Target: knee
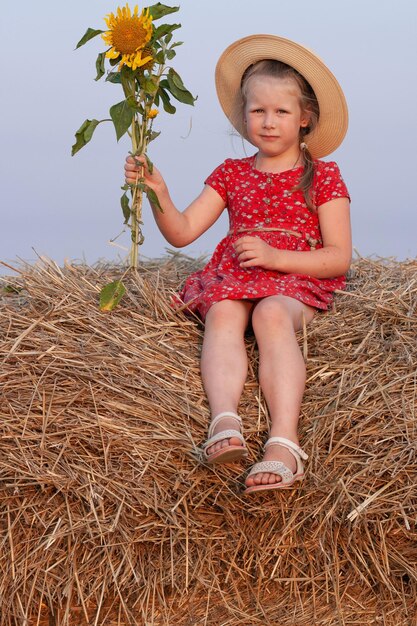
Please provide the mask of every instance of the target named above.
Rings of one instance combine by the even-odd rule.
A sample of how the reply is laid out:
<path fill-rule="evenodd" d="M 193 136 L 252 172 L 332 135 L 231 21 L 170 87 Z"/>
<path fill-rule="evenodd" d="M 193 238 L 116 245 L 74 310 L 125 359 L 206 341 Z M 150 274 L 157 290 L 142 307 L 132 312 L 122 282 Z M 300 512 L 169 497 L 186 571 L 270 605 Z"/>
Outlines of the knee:
<path fill-rule="evenodd" d="M 280 329 L 293 329 L 293 322 L 291 314 L 285 304 L 278 298 L 272 297 L 270 298 L 266 298 L 260 301 L 253 310 L 252 319 L 252 325 L 255 333 L 264 329 L 270 329 L 272 326 L 276 332 Z"/>
<path fill-rule="evenodd" d="M 229 327 L 233 328 L 240 325 L 238 321 L 242 317 L 238 302 L 231 300 L 223 300 L 212 305 L 209 310 L 206 316 L 206 328 L 208 324 L 210 328 L 219 330 Z M 244 323 L 244 318 L 241 322 Z"/>

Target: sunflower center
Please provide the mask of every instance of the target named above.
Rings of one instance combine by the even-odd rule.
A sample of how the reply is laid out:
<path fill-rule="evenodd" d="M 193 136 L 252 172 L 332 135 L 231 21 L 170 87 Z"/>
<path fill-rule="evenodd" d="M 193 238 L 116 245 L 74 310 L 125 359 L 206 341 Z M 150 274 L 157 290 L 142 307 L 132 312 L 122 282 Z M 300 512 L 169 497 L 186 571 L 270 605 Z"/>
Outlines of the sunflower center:
<path fill-rule="evenodd" d="M 126 18 L 115 24 L 112 30 L 112 41 L 115 49 L 122 54 L 131 54 L 135 52 L 139 49 L 145 46 L 149 38 L 140 18 L 133 16 L 130 18 Z"/>

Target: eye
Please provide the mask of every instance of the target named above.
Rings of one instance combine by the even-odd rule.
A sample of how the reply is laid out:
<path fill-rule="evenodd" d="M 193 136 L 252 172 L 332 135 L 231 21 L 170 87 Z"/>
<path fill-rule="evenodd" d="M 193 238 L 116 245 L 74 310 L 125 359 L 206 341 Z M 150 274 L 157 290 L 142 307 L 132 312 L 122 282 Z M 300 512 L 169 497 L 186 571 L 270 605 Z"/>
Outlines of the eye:
<path fill-rule="evenodd" d="M 283 115 L 288 114 L 288 111 L 283 109 L 278 109 L 278 113 L 279 115 Z"/>

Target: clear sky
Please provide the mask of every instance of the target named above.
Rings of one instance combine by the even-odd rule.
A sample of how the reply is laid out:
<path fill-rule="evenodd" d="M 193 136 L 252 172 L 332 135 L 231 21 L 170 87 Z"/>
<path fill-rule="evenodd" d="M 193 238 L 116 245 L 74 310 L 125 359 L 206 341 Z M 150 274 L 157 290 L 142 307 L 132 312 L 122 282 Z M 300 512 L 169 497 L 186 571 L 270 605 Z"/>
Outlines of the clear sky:
<path fill-rule="evenodd" d="M 190 91 L 199 96 L 194 108 L 181 104 L 173 117 L 162 111 L 154 126 L 163 133 L 150 147 L 150 157 L 164 174 L 178 208 L 184 208 L 199 193 L 207 175 L 227 157 L 236 158 L 254 153 L 254 148 L 231 135 L 231 128 L 217 101 L 214 84 L 214 68 L 219 55 L 233 40 L 255 33 L 271 33 L 290 38 L 313 49 L 324 60 L 340 82 L 349 104 L 350 124 L 344 144 L 331 156 L 339 165 L 352 197 L 353 244 L 361 256 L 395 257 L 400 260 L 417 257 L 416 130 L 417 83 L 415 66 L 417 57 L 417 3 L 413 0 L 326 0 L 287 2 L 276 0 L 212 0 L 182 0 L 178 12 L 162 20 L 182 23 L 174 38 L 185 43 L 179 47 L 173 65 Z M 118 8 L 117 2 L 74 0 L 67 2 L 22 0 L 3 4 L 1 15 L 2 69 L 0 176 L 0 259 L 11 262 L 19 258 L 32 263 L 40 253 L 62 264 L 64 259 L 93 262 L 124 258 L 129 244 L 128 232 L 117 238 L 118 248 L 108 242 L 124 228 L 120 205 L 124 158 L 130 148 L 128 135 L 117 143 L 112 123 L 100 124 L 91 143 L 72 158 L 70 154 L 75 132 L 86 118 L 106 119 L 109 107 L 123 99 L 120 86 L 94 80 L 96 55 L 105 48 L 99 37 L 74 52 L 75 46 L 88 27 L 105 30 L 104 15 Z M 169 246 L 154 225 L 150 209 L 145 201 L 144 226 L 145 241 L 140 253 L 147 257 L 161 257 Z M 206 234 L 183 251 L 193 256 L 210 253 L 227 229 L 227 219 L 222 217 Z"/>

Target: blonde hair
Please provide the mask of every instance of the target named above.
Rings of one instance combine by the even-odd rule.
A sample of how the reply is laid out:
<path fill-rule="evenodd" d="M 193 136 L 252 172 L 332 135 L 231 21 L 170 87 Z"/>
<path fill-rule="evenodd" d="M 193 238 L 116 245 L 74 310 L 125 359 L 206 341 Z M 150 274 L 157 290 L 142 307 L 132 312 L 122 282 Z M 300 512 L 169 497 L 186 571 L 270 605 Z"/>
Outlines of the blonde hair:
<path fill-rule="evenodd" d="M 243 116 L 247 101 L 248 83 L 250 77 L 257 76 L 265 76 L 285 80 L 290 80 L 298 86 L 300 94 L 300 107 L 303 113 L 308 113 L 309 117 L 309 121 L 306 127 L 300 127 L 299 136 L 299 142 L 305 146 L 301 151 L 304 167 L 304 171 L 300 181 L 293 191 L 300 190 L 303 192 L 306 204 L 310 210 L 314 210 L 315 207 L 311 192 L 313 184 L 314 172 L 314 160 L 304 141 L 305 136 L 313 132 L 318 123 L 319 117 L 319 108 L 317 99 L 312 88 L 302 75 L 292 67 L 280 61 L 272 59 L 267 59 L 259 61 L 248 67 L 243 75 L 241 83 L 242 107 L 241 115 Z"/>

